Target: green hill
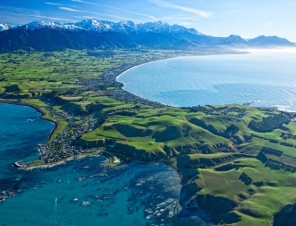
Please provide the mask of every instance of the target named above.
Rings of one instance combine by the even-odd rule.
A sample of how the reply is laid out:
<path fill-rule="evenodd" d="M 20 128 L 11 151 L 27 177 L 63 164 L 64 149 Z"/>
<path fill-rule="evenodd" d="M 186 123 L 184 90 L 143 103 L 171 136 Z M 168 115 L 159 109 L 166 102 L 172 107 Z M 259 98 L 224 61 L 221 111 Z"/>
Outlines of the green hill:
<path fill-rule="evenodd" d="M 97 154 L 101 151 L 107 150 L 123 160 L 134 159 L 145 161 L 163 161 L 175 168 L 182 178 L 182 189 L 180 202 L 183 207 L 193 208 L 198 204 L 213 220 L 216 225 L 262 226 L 277 225 L 295 225 L 296 181 L 296 114 L 282 112 L 272 108 L 259 109 L 249 106 L 234 105 L 214 106 L 201 106 L 186 108 L 176 108 L 168 107 L 135 97 L 122 90 L 120 85 L 106 75 L 115 75 L 128 68 L 127 63 L 131 65 L 183 54 L 182 52 L 154 51 L 140 52 L 115 50 L 110 56 L 102 58 L 102 51 L 94 51 L 100 56 L 96 57 L 94 52 L 67 50 L 63 52 L 0 54 L 0 72 L 2 76 L 0 83 L 1 102 L 24 104 L 36 106 L 43 111 L 43 117 L 55 122 L 57 127 L 46 144 L 48 151 L 40 164 L 61 162 L 64 158 L 87 153 Z"/>

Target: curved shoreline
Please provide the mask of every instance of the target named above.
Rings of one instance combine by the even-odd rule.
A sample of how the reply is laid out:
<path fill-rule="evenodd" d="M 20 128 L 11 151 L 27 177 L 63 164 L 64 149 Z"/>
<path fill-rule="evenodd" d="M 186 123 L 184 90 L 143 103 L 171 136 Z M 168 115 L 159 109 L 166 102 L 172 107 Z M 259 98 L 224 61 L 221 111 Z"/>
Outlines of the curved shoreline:
<path fill-rule="evenodd" d="M 141 66 L 144 65 L 160 61 L 176 59 L 181 58 L 193 57 L 202 56 L 200 57 L 205 56 L 222 55 L 224 54 L 199 54 L 201 55 L 183 56 L 171 57 L 162 59 L 154 60 L 147 62 L 139 64 L 132 66 L 125 70 L 115 77 L 114 81 L 120 84 L 122 84 L 121 90 L 133 95 L 141 99 L 144 99 L 149 101 L 152 102 L 158 103 L 167 107 L 177 108 L 181 108 L 177 106 L 174 106 L 157 101 L 151 100 L 147 98 L 142 97 L 125 89 L 126 84 L 122 82 L 118 81 L 119 76 L 120 77 L 129 71 Z M 231 54 L 236 54 L 234 53 L 228 53 Z M 191 106 L 189 107 L 194 107 L 192 106 Z"/>
<path fill-rule="evenodd" d="M 224 55 L 229 55 L 246 54 L 253 54 L 250 52 L 243 52 L 237 51 L 239 52 L 223 53 L 218 54 L 220 53 L 203 54 L 195 55 L 181 56 L 171 57 L 160 59 L 154 60 L 147 62 L 143 63 L 133 66 L 130 68 L 126 70 L 120 74 L 116 77 L 116 81 L 122 84 L 124 84 L 117 80 L 120 76 L 129 71 L 140 66 L 156 62 L 166 60 L 176 59 L 181 58 L 201 57 L 211 56 Z"/>
<path fill-rule="evenodd" d="M 52 120 L 48 119 L 42 118 L 46 113 L 38 106 L 36 106 L 31 104 L 16 102 L 17 103 L 11 102 L 13 103 L 3 103 L 6 104 L 11 104 L 24 106 L 33 108 L 34 109 L 42 114 L 41 118 L 48 121 L 52 122 L 55 126 L 52 130 L 49 137 L 49 141 L 54 132 L 56 131 L 58 124 Z M 169 166 L 175 169 L 179 176 L 182 182 L 183 179 L 180 173 L 177 168 L 161 160 L 160 160 Z M 64 164 L 64 162 L 61 162 L 63 163 L 59 163 L 50 165 L 42 165 L 46 168 L 49 167 L 47 168 L 55 167 L 56 165 L 58 168 L 60 164 Z M 134 68 L 134 67 L 138 67 L 144 64 L 139 64 L 139 65 L 132 67 L 122 73 L 118 76 L 116 78 L 117 81 L 117 78 L 126 72 Z M 122 90 L 129 93 L 129 92 L 123 89 L 123 87 L 120 89 Z M 151 62 L 143 63 L 146 64 L 151 63 L 154 61 L 149 61 Z M 211 218 L 207 213 L 203 211 L 205 214 Z M 38 167 L 35 168 L 42 168 L 42 166 Z M 139 160 L 137 160 L 141 162 L 143 161 Z M 157 60 L 155 61 L 159 61 L 161 60 Z M 81 156 L 82 158 L 85 156 Z M 120 83 L 119 81 L 116 82 Z M 65 161 L 67 162 L 66 158 Z M 138 97 L 141 98 L 143 97 Z M 0 102 L 1 104 L 1 99 Z M 27 169 L 30 170 L 32 169 Z M 168 57 L 167 59 L 169 59 Z M 133 95 L 135 95 L 134 93 Z M 177 108 L 179 108 L 178 106 Z M 70 162 L 70 159 L 69 160 Z"/>
<path fill-rule="evenodd" d="M 121 89 L 126 92 L 135 96 L 141 99 L 144 99 L 149 101 L 152 102 L 158 103 L 165 106 L 175 108 L 181 108 L 181 106 L 174 106 L 169 104 L 163 103 L 159 101 L 153 100 L 147 99 L 149 98 L 142 97 L 125 89 L 126 85 L 127 84 L 119 81 L 118 82 L 118 78 L 119 78 L 127 72 L 144 65 L 157 62 L 160 61 L 176 59 L 182 58 L 201 57 L 209 56 L 226 55 L 246 54 L 252 54 L 249 52 L 237 52 L 233 53 L 224 53 L 218 54 L 220 53 L 214 54 L 204 54 L 188 56 L 183 56 L 171 57 L 162 59 L 154 60 L 147 62 L 139 64 L 132 66 L 125 70 L 115 77 L 114 82 L 116 82 L 122 85 Z M 191 106 L 185 106 L 189 108 L 191 107 L 195 107 L 198 105 L 193 105 Z M 224 105 L 228 105 L 226 104 L 221 104 Z M 204 106 L 206 105 L 202 105 L 200 106 Z M 232 103 L 235 104 L 237 103 Z M 209 104 L 212 105 L 214 104 Z"/>
<path fill-rule="evenodd" d="M 123 82 L 119 81 L 119 78 L 127 73 L 133 69 L 135 69 L 141 66 L 156 62 L 161 61 L 186 58 L 201 57 L 211 56 L 236 55 L 242 55 L 247 54 L 251 55 L 255 53 L 253 52 L 234 52 L 230 53 L 204 54 L 196 55 L 171 57 L 162 59 L 154 60 L 133 66 L 124 71 L 117 75 L 114 81 L 123 85 L 122 86 L 121 88 L 122 90 L 140 98 L 150 100 L 148 101 L 159 103 L 165 106 L 175 108 L 189 108 L 198 106 L 215 105 L 231 105 L 233 104 L 244 105 L 249 102 L 239 103 L 240 102 L 227 103 L 217 104 L 213 103 L 201 104 L 197 104 L 182 106 L 176 105 L 176 103 L 170 104 L 161 102 L 158 100 L 154 100 L 148 99 L 152 97 L 146 97 L 140 92 L 139 91 L 140 95 L 126 89 L 127 85 L 126 82 Z M 278 104 L 270 105 L 254 105 L 254 103 L 250 103 L 252 104 L 247 104 L 255 108 L 275 108 L 280 111 L 289 112 L 296 112 L 296 109 L 290 109 L 291 105 L 282 105 Z M 255 102 L 256 102 L 256 100 L 252 101 L 251 99 L 250 102 Z"/>
<path fill-rule="evenodd" d="M 56 130 L 58 127 L 58 123 L 53 120 L 45 118 L 44 117 L 46 114 L 40 107 L 32 104 L 19 102 L 9 101 L 5 101 L 2 99 L 0 99 L 0 104 L 7 104 L 23 106 L 32 108 L 33 109 L 42 114 L 41 115 L 39 118 L 50 122 L 53 124 L 54 124 L 54 128 L 52 129 L 48 138 L 46 142 L 44 143 L 47 143 L 51 138 L 53 134 Z"/>

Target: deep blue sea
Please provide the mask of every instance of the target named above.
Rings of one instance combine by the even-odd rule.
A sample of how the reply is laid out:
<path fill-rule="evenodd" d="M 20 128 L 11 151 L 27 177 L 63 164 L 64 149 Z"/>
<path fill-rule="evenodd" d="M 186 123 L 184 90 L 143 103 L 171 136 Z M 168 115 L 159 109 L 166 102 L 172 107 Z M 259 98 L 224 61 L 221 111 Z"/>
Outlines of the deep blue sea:
<path fill-rule="evenodd" d="M 120 75 L 117 80 L 125 84 L 124 89 L 141 97 L 156 101 L 173 106 L 191 106 L 202 105 L 231 104 L 236 103 L 240 104 L 252 102 L 254 106 L 268 107 L 273 106 L 283 110 L 296 111 L 296 50 L 289 50 L 250 50 L 250 54 L 215 55 L 188 57 L 183 57 L 157 61 L 144 64 L 133 68 Z"/>
<path fill-rule="evenodd" d="M 54 126 L 51 122 L 44 120 L 40 119 L 41 115 L 42 114 L 29 107 L 16 105 L 6 104 L 0 104 L 0 180 L 6 179 L 10 179 L 11 173 L 12 170 L 17 172 L 13 166 L 12 166 L 15 161 L 23 160 L 26 161 L 37 160 L 39 156 L 38 149 L 36 145 L 40 143 L 46 142 Z M 0 183 L 0 192 L 3 185 L 3 183 Z"/>
<path fill-rule="evenodd" d="M 40 119 L 40 114 L 33 109 L 27 107 L 4 104 L 0 104 L 0 191 L 12 191 L 16 193 L 15 197 L 0 203 L 0 226 L 41 225 L 45 226 L 56 225 L 73 225 L 77 226 L 92 225 L 109 226 L 118 225 L 122 226 L 169 225 L 175 226 L 192 225 L 213 225 L 204 213 L 199 210 L 191 211 L 183 209 L 179 204 L 181 188 L 181 182 L 180 178 L 175 170 L 161 162 L 157 163 L 132 162 L 128 164 L 122 164 L 112 168 L 108 167 L 108 160 L 102 156 L 90 157 L 75 161 L 70 161 L 63 165 L 41 170 L 21 171 L 12 166 L 13 162 L 22 159 L 26 161 L 38 158 L 39 154 L 36 145 L 46 141 L 53 127 L 53 123 Z"/>

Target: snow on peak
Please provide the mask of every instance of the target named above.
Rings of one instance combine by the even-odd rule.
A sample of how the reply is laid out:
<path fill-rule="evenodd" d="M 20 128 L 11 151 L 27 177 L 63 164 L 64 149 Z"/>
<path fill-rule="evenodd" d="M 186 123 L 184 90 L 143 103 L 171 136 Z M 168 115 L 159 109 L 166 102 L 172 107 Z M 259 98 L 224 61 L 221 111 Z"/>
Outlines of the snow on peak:
<path fill-rule="evenodd" d="M 139 29 L 139 32 L 158 32 L 156 33 L 165 32 L 169 32 L 171 26 L 166 23 L 164 23 L 160 21 L 156 22 L 149 22 L 141 24 L 138 25 Z"/>
<path fill-rule="evenodd" d="M 0 32 L 3 31 L 7 30 L 11 28 L 13 27 L 11 25 L 3 24 L 5 23 L 0 23 Z"/>
<path fill-rule="evenodd" d="M 189 29 L 182 26 L 176 25 L 170 25 L 164 22 L 160 21 L 154 22 L 150 22 L 137 24 L 132 21 L 123 21 L 117 23 L 103 20 L 91 19 L 85 19 L 81 21 L 74 23 L 66 23 L 62 24 L 58 22 L 35 21 L 20 27 L 30 30 L 45 28 L 59 29 L 76 31 L 83 30 L 101 32 L 107 32 L 130 33 L 144 33 L 148 32 L 165 33 L 170 33 L 187 32 L 196 35 L 203 35 L 194 29 Z M 11 28 L 6 26 L 8 25 L 0 24 L 0 31 L 9 29 Z"/>
<path fill-rule="evenodd" d="M 54 28 L 62 26 L 59 22 L 54 22 L 38 21 L 34 21 L 28 24 L 24 25 L 27 29 L 32 30 L 34 30 L 40 28 Z"/>
<path fill-rule="evenodd" d="M 80 29 L 81 31 L 81 28 L 74 26 L 71 24 L 62 24 L 58 22 L 54 22 L 40 21 L 33 21 L 32 23 L 26 24 L 22 26 L 17 26 L 24 29 L 27 29 L 32 31 L 36 29 L 49 28 L 54 29 L 58 29 L 73 30 Z"/>
<path fill-rule="evenodd" d="M 74 25 L 82 29 L 89 30 L 89 31 L 93 31 L 104 32 L 111 31 L 113 30 L 112 26 L 114 23 L 107 21 L 101 21 L 94 19 L 86 19 L 76 23 Z"/>

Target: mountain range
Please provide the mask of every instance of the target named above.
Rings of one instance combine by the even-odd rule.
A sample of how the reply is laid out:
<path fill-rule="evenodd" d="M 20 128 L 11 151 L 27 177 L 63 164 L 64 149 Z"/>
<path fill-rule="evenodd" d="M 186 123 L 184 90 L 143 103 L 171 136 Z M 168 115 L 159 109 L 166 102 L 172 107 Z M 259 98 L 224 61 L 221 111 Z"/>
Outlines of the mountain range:
<path fill-rule="evenodd" d="M 95 49 L 118 48 L 147 48 L 170 49 L 193 49 L 211 47 L 229 47 L 242 48 L 275 47 L 280 46 L 291 47 L 296 45 L 286 39 L 275 36 L 260 36 L 256 38 L 247 40 L 237 35 L 231 35 L 228 37 L 216 37 L 205 35 L 194 29 L 176 25 L 171 25 L 161 22 L 150 22 L 137 24 L 131 21 L 121 22 L 101 21 L 93 19 L 87 19 L 76 23 L 68 23 L 62 24 L 58 22 L 33 22 L 24 25 L 12 26 L 0 23 L 0 52 L 7 52 L 22 49 L 49 50 L 61 50 L 66 48 L 77 49 Z"/>

